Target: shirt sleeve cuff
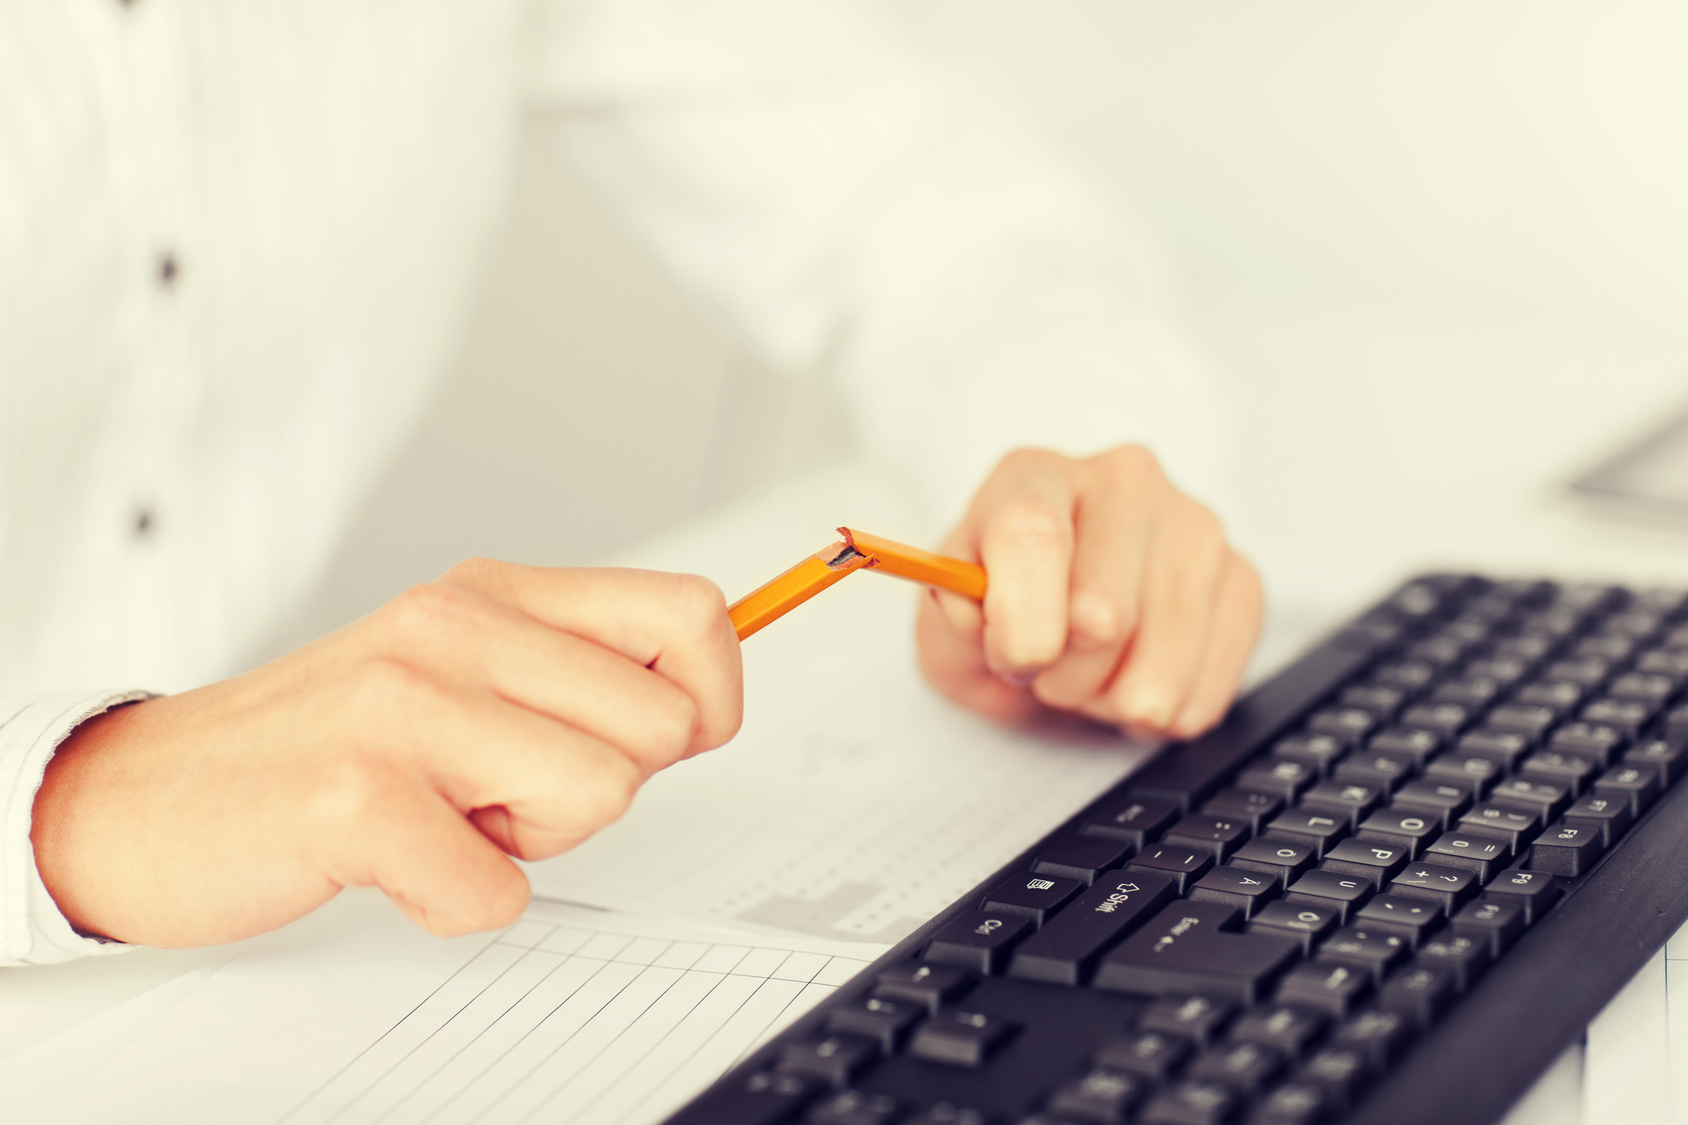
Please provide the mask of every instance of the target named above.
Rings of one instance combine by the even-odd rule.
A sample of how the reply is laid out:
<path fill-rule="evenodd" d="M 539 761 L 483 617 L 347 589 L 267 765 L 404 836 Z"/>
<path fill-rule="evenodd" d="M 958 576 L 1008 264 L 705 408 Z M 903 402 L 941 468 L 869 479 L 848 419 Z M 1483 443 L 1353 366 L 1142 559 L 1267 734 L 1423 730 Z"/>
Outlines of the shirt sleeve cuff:
<path fill-rule="evenodd" d="M 107 691 L 85 695 L 32 698 L 0 697 L 0 965 L 53 963 L 128 948 L 122 943 L 80 934 L 71 926 L 47 890 L 36 867 L 31 836 L 33 805 L 48 762 L 57 748 L 79 724 L 119 704 L 151 698 L 150 693 L 139 691 Z"/>

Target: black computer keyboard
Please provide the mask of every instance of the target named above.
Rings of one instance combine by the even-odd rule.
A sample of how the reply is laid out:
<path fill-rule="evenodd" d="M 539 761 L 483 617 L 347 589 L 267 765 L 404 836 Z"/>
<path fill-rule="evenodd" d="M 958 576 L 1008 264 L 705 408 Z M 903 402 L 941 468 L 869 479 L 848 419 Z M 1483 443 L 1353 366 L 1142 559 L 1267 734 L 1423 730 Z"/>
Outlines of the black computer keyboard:
<path fill-rule="evenodd" d="M 674 1115 L 672 1125 L 961 1125 L 1479 1123 L 1496 1121 L 1688 916 L 1688 740 L 1688 707 L 1672 709 L 1688 686 L 1688 594 L 1439 575 L 1414 580 L 1241 701 L 1214 733 L 1166 750 L 930 922 Z"/>

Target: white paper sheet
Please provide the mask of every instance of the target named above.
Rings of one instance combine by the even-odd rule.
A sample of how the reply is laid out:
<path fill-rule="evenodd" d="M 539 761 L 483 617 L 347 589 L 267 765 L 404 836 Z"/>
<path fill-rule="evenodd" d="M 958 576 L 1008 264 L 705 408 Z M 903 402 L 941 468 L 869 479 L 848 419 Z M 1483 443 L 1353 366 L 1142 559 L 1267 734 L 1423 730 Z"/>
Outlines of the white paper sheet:
<path fill-rule="evenodd" d="M 151 994 L 0 1067 L 7 1121 L 68 1123 L 213 1121 L 235 1123 L 508 1123 L 537 1118 L 572 1125 L 644 1125 L 661 1119 L 757 1044 L 803 1012 L 884 951 L 881 945 L 764 937 L 536 901 L 522 922 L 502 934 L 440 941 L 426 936 L 377 901 L 338 927 L 318 927 L 316 939 L 266 944 L 170 986 L 166 1004 Z M 145 1028 L 114 1052 L 89 1053 L 89 1047 L 136 1022 L 134 1008 L 149 1008 Z"/>

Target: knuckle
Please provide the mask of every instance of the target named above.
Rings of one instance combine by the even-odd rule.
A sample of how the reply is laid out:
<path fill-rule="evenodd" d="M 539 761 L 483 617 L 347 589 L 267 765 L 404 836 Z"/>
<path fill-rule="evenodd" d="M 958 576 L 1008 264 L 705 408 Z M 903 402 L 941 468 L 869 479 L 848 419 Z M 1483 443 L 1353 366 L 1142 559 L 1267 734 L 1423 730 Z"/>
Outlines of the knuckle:
<path fill-rule="evenodd" d="M 460 622 L 473 612 L 474 600 L 465 590 L 448 582 L 438 581 L 411 587 L 398 595 L 384 607 L 383 611 L 388 627 L 403 637 L 412 638 L 434 634 Z"/>
<path fill-rule="evenodd" d="M 698 704 L 687 694 L 677 689 L 665 694 L 665 700 L 651 709 L 648 718 L 651 740 L 651 748 L 657 758 L 666 763 L 677 759 L 691 746 L 700 721 Z"/>
<path fill-rule="evenodd" d="M 641 782 L 640 772 L 632 762 L 619 756 L 607 757 L 600 767 L 581 780 L 575 794 L 583 836 L 592 834 L 619 819 L 629 808 Z"/>
<path fill-rule="evenodd" d="M 1098 646 L 1114 645 L 1123 642 L 1131 629 L 1131 616 L 1117 600 L 1102 592 L 1084 589 L 1073 596 L 1069 612 L 1072 632 L 1076 640 Z"/>
<path fill-rule="evenodd" d="M 1072 539 L 1071 517 L 1048 504 L 1036 500 L 1021 498 L 1007 502 L 993 521 L 996 535 L 1011 546 L 1037 547 L 1064 546 Z"/>
<path fill-rule="evenodd" d="M 678 631 L 688 637 L 701 638 L 716 632 L 726 616 L 726 601 L 720 589 L 710 580 L 699 575 L 674 575 L 671 596 L 671 609 L 672 621 Z"/>
<path fill-rule="evenodd" d="M 1133 481 L 1158 481 L 1165 478 L 1158 459 L 1152 451 L 1140 444 L 1132 443 L 1107 450 L 1093 458 L 1093 462 L 1109 474 Z"/>
<path fill-rule="evenodd" d="M 1045 471 L 1065 460 L 1058 454 L 1046 449 L 1034 447 L 1019 447 L 1011 450 L 1003 456 L 998 465 L 998 471 L 1007 474 L 1016 474 Z"/>

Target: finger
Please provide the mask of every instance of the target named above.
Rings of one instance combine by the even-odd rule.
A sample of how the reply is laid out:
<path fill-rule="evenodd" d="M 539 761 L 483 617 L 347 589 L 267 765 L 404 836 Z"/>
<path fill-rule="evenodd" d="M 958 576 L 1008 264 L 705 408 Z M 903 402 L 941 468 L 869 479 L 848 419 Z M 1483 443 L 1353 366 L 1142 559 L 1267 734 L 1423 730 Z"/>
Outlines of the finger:
<path fill-rule="evenodd" d="M 470 589 L 446 583 L 434 583 L 408 591 L 395 603 L 397 658 L 448 676 L 462 689 L 485 686 L 506 700 L 572 725 L 629 753 L 647 774 L 670 765 L 691 749 L 699 719 L 699 706 L 684 690 L 663 676 L 599 644 L 535 621 L 507 604 Z"/>
<path fill-rule="evenodd" d="M 1164 732 L 1180 712 L 1192 687 L 1198 663 L 1206 646 L 1217 588 L 1227 550 L 1218 521 L 1208 510 L 1191 501 L 1176 505 L 1163 517 L 1148 557 L 1143 586 L 1140 625 L 1132 640 L 1120 672 L 1108 693 L 1116 705 L 1120 723 L 1135 727 Z"/>
<path fill-rule="evenodd" d="M 1017 724 L 1028 721 L 1042 709 L 1027 689 L 1009 684 L 988 669 L 979 646 L 971 639 L 955 631 L 944 617 L 935 599 L 922 599 L 917 618 L 917 640 L 921 670 L 930 684 L 947 698 L 1002 723 Z"/>
<path fill-rule="evenodd" d="M 439 795 L 423 786 L 400 784 L 386 786 L 369 802 L 358 836 L 348 854 L 356 858 L 329 865 L 330 876 L 342 885 L 377 885 L 409 916 L 434 935 L 449 936 L 501 927 L 516 921 L 529 901 L 529 888 L 525 876 L 515 864 Z"/>
<path fill-rule="evenodd" d="M 614 568 L 549 569 L 475 560 L 454 568 L 443 581 L 460 584 L 498 598 L 539 622 L 593 641 L 657 672 L 684 690 L 697 703 L 699 718 L 691 752 L 723 744 L 737 731 L 742 719 L 742 667 L 738 640 L 719 588 L 697 576 Z"/>
<path fill-rule="evenodd" d="M 1056 455 L 1024 452 L 1006 458 L 978 522 L 979 558 L 991 577 L 984 602 L 984 649 L 988 668 L 1021 686 L 1059 657 L 1066 644 L 1069 579 L 1072 559 L 1075 483 L 1069 463 Z"/>
<path fill-rule="evenodd" d="M 1235 696 L 1260 631 L 1264 599 L 1258 575 L 1247 561 L 1232 552 L 1227 560 L 1218 590 L 1208 644 L 1200 662 L 1192 690 L 1168 732 L 1179 738 L 1192 738 L 1217 724 Z"/>
<path fill-rule="evenodd" d="M 1065 654 L 1039 676 L 1033 688 L 1041 700 L 1053 706 L 1073 709 L 1102 694 L 1120 666 L 1126 643 L 1137 626 L 1142 584 L 1149 546 L 1163 507 L 1158 470 L 1152 477 L 1107 471 L 1106 467 L 1080 495 L 1075 521 L 1075 542 L 1069 606 L 1069 639 Z"/>

